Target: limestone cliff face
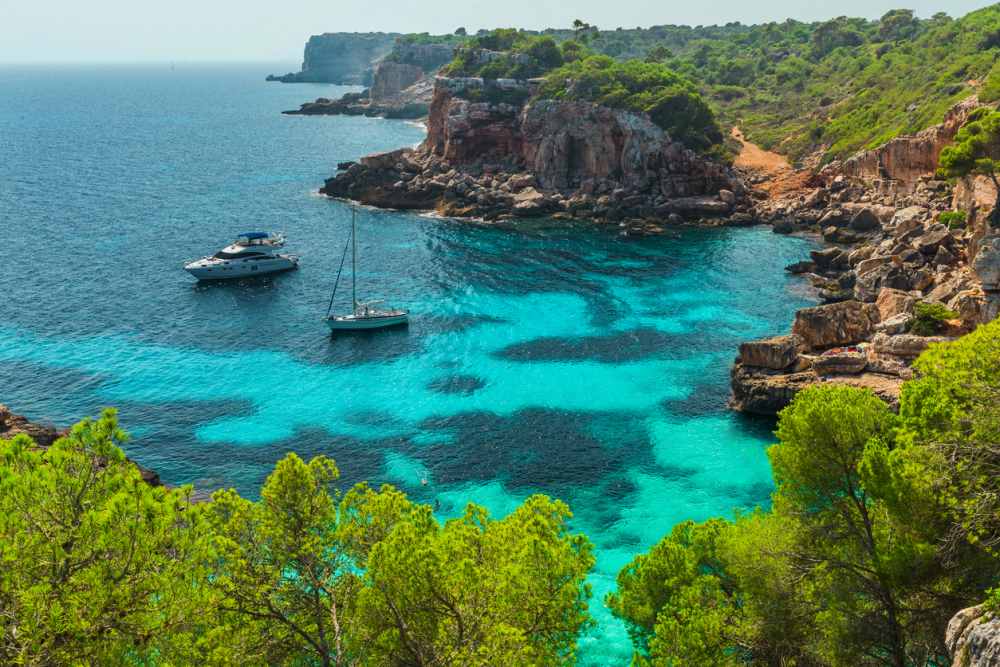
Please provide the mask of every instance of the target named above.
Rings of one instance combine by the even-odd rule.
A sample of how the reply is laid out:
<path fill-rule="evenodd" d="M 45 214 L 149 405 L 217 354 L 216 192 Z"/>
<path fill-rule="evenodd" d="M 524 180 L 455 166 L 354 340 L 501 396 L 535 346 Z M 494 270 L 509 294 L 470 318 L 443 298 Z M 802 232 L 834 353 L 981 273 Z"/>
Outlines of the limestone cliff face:
<path fill-rule="evenodd" d="M 387 59 L 398 63 L 418 66 L 426 73 L 433 73 L 452 60 L 455 49 L 454 45 L 439 43 L 410 43 L 400 39 Z"/>
<path fill-rule="evenodd" d="M 520 128 L 520 107 L 506 103 L 476 102 L 455 96 L 446 83 L 438 79 L 430 108 L 427 122 L 428 132 L 422 149 L 458 166 L 480 161 L 516 162 L 521 159 L 522 139 Z"/>
<path fill-rule="evenodd" d="M 399 98 L 402 92 L 425 77 L 424 71 L 420 66 L 392 61 L 381 61 L 375 68 L 369 92 L 369 97 L 372 103 L 381 104 L 388 103 Z"/>
<path fill-rule="evenodd" d="M 310 37 L 305 47 L 303 64 L 301 72 L 268 77 L 271 80 L 293 83 L 301 82 L 367 85 L 371 81 L 374 64 L 391 52 L 396 39 L 401 35 L 394 33 L 326 33 Z"/>
<path fill-rule="evenodd" d="M 471 101 L 467 98 L 517 99 L 519 93 L 526 97 L 531 93 L 531 85 L 500 81 L 491 84 L 495 89 L 478 89 L 475 80 L 459 83 L 454 80 L 439 80 L 428 118 L 428 133 L 424 149 L 454 164 L 493 161 L 515 165 L 534 176 L 542 188 L 561 191 L 593 188 L 596 183 L 609 182 L 620 188 L 670 198 L 717 194 L 722 189 L 739 189 L 739 185 L 725 166 L 699 156 L 673 140 L 646 116 L 584 102 L 537 100 L 524 106 L 502 101 Z"/>
<path fill-rule="evenodd" d="M 977 97 L 971 97 L 957 105 L 949 111 L 943 122 L 913 135 L 897 137 L 877 148 L 860 152 L 836 166 L 836 170 L 846 176 L 869 182 L 880 181 L 894 181 L 904 190 L 913 190 L 920 178 L 935 173 L 941 150 L 951 141 L 972 110 L 979 105 Z"/>
<path fill-rule="evenodd" d="M 575 189 L 590 181 L 610 180 L 627 189 L 657 192 L 665 197 L 683 197 L 716 193 L 721 189 L 735 187 L 727 169 L 718 163 L 704 159 L 673 140 L 646 116 L 584 102 L 566 102 L 539 100 L 525 108 L 520 117 L 522 141 L 522 158 L 528 171 L 536 175 L 542 186 L 557 189 Z"/>

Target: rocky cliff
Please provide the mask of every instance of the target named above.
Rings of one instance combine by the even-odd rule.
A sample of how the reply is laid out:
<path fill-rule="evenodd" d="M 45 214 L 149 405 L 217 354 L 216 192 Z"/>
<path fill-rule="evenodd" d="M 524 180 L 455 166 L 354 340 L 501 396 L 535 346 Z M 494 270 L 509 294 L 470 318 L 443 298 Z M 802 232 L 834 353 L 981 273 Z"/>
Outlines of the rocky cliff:
<path fill-rule="evenodd" d="M 305 47 L 301 72 L 269 76 L 267 80 L 289 83 L 325 83 L 363 85 L 368 85 L 371 81 L 375 63 L 391 52 L 399 33 L 326 33 L 310 37 Z"/>
<path fill-rule="evenodd" d="M 804 187 L 761 202 L 757 210 L 778 232 L 813 231 L 820 234 L 828 247 L 812 252 L 810 259 L 788 267 L 789 271 L 806 276 L 825 305 L 798 311 L 791 335 L 743 344 L 732 373 L 733 405 L 748 412 L 772 414 L 784 407 L 800 389 L 816 382 L 829 381 L 868 387 L 894 405 L 901 383 L 912 375 L 908 365 L 930 344 L 957 336 L 1000 315 L 1000 236 L 985 220 L 994 200 L 992 190 L 976 179 L 953 184 L 934 179 L 938 155 L 975 106 L 974 98 L 955 107 L 942 124 L 914 136 L 897 138 L 877 149 L 860 153 L 842 164 L 834 163 L 805 182 Z M 915 335 L 916 305 L 921 302 L 941 305 L 954 312 L 954 319 L 937 325 L 940 336 Z M 975 212 L 965 224 L 946 226 L 938 220 L 943 212 L 957 208 Z"/>
<path fill-rule="evenodd" d="M 977 97 L 973 96 L 952 108 L 941 123 L 913 135 L 897 137 L 875 149 L 862 151 L 841 163 L 833 163 L 826 171 L 830 174 L 838 174 L 876 184 L 892 187 L 900 191 L 910 192 L 914 189 L 921 178 L 933 173 L 936 169 L 940 152 L 954 137 L 958 130 L 967 119 L 970 112 L 979 105 Z"/>
<path fill-rule="evenodd" d="M 376 65 L 373 76 L 372 84 L 369 89 L 369 98 L 372 103 L 385 103 L 390 102 L 397 98 L 403 91 L 419 81 L 425 76 L 424 70 L 416 65 L 387 61 L 383 61 Z"/>
<path fill-rule="evenodd" d="M 367 157 L 326 182 L 323 193 L 376 205 L 403 208 L 435 208 L 444 214 L 490 218 L 549 214 L 656 226 L 654 221 L 737 216 L 737 221 L 753 221 L 742 195 L 741 182 L 727 166 L 698 155 L 672 139 L 644 115 L 602 107 L 591 103 L 537 100 L 526 103 L 533 91 L 533 83 L 508 80 L 456 79 L 438 78 L 428 120 L 428 137 L 418 149 Z"/>
<path fill-rule="evenodd" d="M 290 110 L 282 113 L 292 115 L 361 115 L 394 118 L 420 118 L 427 115 L 433 97 L 434 75 L 440 67 L 451 60 L 455 47 L 446 43 L 412 43 L 404 39 L 397 40 L 391 52 L 375 64 L 371 76 L 370 88 L 362 93 L 349 93 L 336 100 L 322 98 L 302 104 L 298 110 Z"/>

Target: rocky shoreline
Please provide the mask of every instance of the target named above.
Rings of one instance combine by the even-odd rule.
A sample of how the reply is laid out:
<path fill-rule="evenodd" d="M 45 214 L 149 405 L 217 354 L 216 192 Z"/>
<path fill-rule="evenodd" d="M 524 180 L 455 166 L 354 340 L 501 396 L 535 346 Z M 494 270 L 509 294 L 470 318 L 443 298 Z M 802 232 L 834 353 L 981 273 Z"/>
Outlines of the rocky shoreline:
<path fill-rule="evenodd" d="M 69 429 L 58 429 L 51 425 L 33 422 L 23 416 L 15 414 L 4 404 L 0 404 L 0 439 L 9 440 L 20 434 L 29 436 L 39 449 L 45 449 L 49 447 L 58 439 L 65 436 L 69 433 Z M 135 466 L 144 482 L 152 486 L 163 486 L 158 473 L 143 467 L 130 459 L 127 460 Z"/>
<path fill-rule="evenodd" d="M 358 162 L 339 164 L 341 171 L 323 184 L 322 194 L 384 208 L 433 210 L 444 216 L 491 220 L 543 216 L 610 222 L 652 232 L 663 231 L 663 225 L 695 220 L 712 224 L 753 224 L 756 217 L 740 176 L 728 166 L 695 153 L 669 137 L 645 115 L 602 107 L 591 103 L 538 100 L 526 104 L 537 81 L 436 78 L 428 120 L 428 136 L 419 147 L 363 157 Z"/>
<path fill-rule="evenodd" d="M 986 222 L 994 193 L 982 182 L 947 183 L 933 178 L 937 156 L 977 102 L 969 99 L 950 112 L 942 124 L 816 172 L 783 173 L 784 187 L 774 187 L 767 176 L 732 168 L 698 154 L 673 141 L 646 116 L 587 103 L 532 99 L 537 81 L 436 78 L 425 141 L 415 149 L 401 149 L 339 164 L 339 173 L 326 181 L 320 193 L 383 208 L 433 210 L 443 216 L 495 220 L 542 216 L 617 224 L 628 232 L 656 234 L 678 224 L 727 225 L 770 224 L 776 233 L 812 232 L 820 235 L 827 246 L 785 270 L 805 277 L 816 289 L 823 304 L 798 311 L 790 334 L 742 344 L 731 373 L 734 410 L 775 415 L 803 387 L 822 382 L 836 382 L 870 389 L 891 405 L 897 405 L 901 384 L 911 376 L 910 364 L 930 344 L 956 337 L 1000 315 L 1000 234 Z M 921 304 L 936 304 L 953 314 L 931 334 L 913 331 Z M 957 208 L 971 212 L 965 224 L 942 224 L 940 214 Z"/>
<path fill-rule="evenodd" d="M 987 184 L 970 180 L 951 185 L 932 176 L 939 152 L 961 125 L 955 119 L 974 107 L 974 100 L 961 103 L 941 124 L 914 137 L 900 137 L 879 148 L 823 170 L 801 188 L 769 199 L 759 207 L 762 216 L 778 234 L 810 229 L 821 234 L 827 247 L 812 252 L 810 259 L 785 268 L 803 276 L 815 286 L 824 305 L 798 310 L 790 334 L 742 344 L 731 373 L 734 409 L 753 413 L 776 414 L 802 388 L 820 382 L 834 382 L 869 388 L 893 406 L 897 405 L 901 383 L 913 375 L 909 365 L 932 343 L 951 340 L 1000 315 L 1000 234 L 987 220 L 994 194 Z M 931 335 L 916 324 L 927 304 L 949 314 Z M 969 213 L 966 223 L 944 225 L 941 214 L 958 208 Z"/>

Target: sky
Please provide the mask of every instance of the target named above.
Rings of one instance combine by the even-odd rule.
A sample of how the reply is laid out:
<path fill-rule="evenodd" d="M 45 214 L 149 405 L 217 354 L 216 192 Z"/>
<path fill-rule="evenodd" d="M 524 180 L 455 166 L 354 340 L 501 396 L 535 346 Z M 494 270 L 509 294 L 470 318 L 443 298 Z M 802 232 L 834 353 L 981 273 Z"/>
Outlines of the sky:
<path fill-rule="evenodd" d="M 290 0 L 283 2 L 251 0 L 0 0 L 0 63 L 248 61 L 294 63 L 301 60 L 303 44 L 310 34 L 341 31 L 451 32 L 460 25 L 469 29 L 504 27 L 530 28 L 568 27 L 576 17 L 604 29 L 669 24 L 707 25 L 731 22 L 756 23 L 783 19 L 820 20 L 842 15 L 877 18 L 893 7 L 907 6 L 924 18 L 942 10 L 955 17 L 991 4 L 985 0 L 721 0 L 579 0 L 572 2 L 549 0 Z"/>

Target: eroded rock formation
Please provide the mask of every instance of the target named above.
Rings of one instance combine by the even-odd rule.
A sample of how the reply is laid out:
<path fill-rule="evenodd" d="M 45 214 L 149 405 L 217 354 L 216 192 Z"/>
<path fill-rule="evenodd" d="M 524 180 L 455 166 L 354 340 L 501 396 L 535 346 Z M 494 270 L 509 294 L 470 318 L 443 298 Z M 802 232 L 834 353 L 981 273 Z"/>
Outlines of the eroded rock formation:
<path fill-rule="evenodd" d="M 534 83 L 508 80 L 438 79 L 430 109 L 427 138 L 419 148 L 366 157 L 327 181 L 321 192 L 374 205 L 401 208 L 434 208 L 445 215 L 485 217 L 550 215 L 653 225 L 669 220 L 714 218 L 743 223 L 754 221 L 740 179 L 726 166 L 697 154 L 671 138 L 644 115 L 586 103 L 540 100 L 524 103 L 532 95 Z"/>
<path fill-rule="evenodd" d="M 1000 667 L 1000 620 L 986 610 L 984 604 L 959 611 L 948 624 L 945 642 L 953 660 L 952 667 Z"/>
<path fill-rule="evenodd" d="M 972 110 L 979 106 L 976 97 L 971 97 L 949 111 L 943 122 L 913 135 L 896 137 L 878 148 L 862 151 L 841 163 L 836 163 L 827 169 L 832 173 L 839 173 L 849 177 L 872 182 L 890 181 L 905 190 L 912 191 L 920 179 L 935 171 L 941 150 L 951 141 Z"/>

